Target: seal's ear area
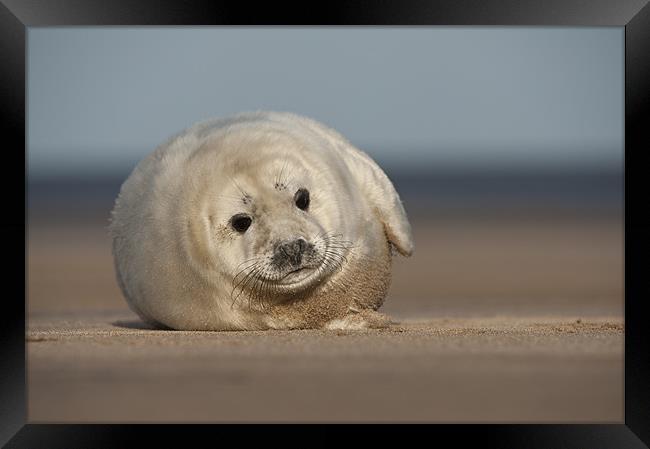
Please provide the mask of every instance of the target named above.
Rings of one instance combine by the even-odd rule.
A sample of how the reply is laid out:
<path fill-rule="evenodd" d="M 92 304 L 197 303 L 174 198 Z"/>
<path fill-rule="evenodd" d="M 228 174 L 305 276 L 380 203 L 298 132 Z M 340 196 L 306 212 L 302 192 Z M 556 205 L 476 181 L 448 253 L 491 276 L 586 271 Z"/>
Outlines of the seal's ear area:
<path fill-rule="evenodd" d="M 361 190 L 375 208 L 383 224 L 389 242 L 394 245 L 398 252 L 405 256 L 409 256 L 413 253 L 414 245 L 411 227 L 399 196 L 390 180 L 381 168 L 366 154 L 350 145 L 340 151 L 354 176 Z"/>
<path fill-rule="evenodd" d="M 279 116 L 275 119 L 297 121 L 304 126 L 329 142 L 346 164 L 353 175 L 359 187 L 366 197 L 375 208 L 383 225 L 389 242 L 394 245 L 398 252 L 405 256 L 410 256 L 413 251 L 414 244 L 410 225 L 398 194 L 389 179 L 383 171 L 368 155 L 356 148 L 338 132 L 326 126 L 311 119 L 291 114 Z"/>

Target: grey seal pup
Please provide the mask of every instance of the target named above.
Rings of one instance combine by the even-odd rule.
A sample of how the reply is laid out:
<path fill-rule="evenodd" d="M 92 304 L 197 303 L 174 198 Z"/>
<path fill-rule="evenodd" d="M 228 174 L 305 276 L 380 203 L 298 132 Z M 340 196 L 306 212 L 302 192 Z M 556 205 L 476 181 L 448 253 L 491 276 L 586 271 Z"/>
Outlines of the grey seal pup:
<path fill-rule="evenodd" d="M 352 329 L 387 326 L 388 318 L 376 311 L 384 301 L 390 283 L 393 248 L 406 257 L 413 253 L 412 231 L 400 198 L 388 177 L 376 163 L 337 132 L 313 120 L 290 113 L 259 111 L 201 122 L 172 137 L 141 161 L 123 184 L 113 210 L 109 227 L 117 281 L 129 305 L 143 320 L 155 326 L 180 330 L 250 330 L 307 328 Z"/>

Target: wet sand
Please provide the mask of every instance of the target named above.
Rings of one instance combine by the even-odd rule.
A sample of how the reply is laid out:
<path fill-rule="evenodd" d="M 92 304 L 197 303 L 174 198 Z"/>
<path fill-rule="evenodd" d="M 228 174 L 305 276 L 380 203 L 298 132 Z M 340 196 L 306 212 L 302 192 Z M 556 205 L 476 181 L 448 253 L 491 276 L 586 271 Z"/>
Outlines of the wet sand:
<path fill-rule="evenodd" d="M 149 330 L 126 307 L 115 283 L 108 241 L 100 225 L 30 227 L 28 258 L 28 421 L 33 422 L 146 422 L 339 421 L 372 422 L 394 421 L 443 422 L 623 422 L 623 268 L 622 225 L 614 220 L 485 220 L 447 220 L 413 221 L 417 251 L 412 259 L 395 259 L 393 283 L 383 311 L 397 320 L 389 329 L 356 331 L 182 332 Z"/>

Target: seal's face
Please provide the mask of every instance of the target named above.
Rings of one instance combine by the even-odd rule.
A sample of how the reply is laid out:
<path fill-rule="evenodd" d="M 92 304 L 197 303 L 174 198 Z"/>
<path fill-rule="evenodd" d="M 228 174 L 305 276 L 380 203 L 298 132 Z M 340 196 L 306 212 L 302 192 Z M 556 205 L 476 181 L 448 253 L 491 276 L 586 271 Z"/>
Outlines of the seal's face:
<path fill-rule="evenodd" d="M 347 213 L 345 203 L 350 201 L 343 185 L 328 173 L 314 173 L 313 164 L 303 164 L 299 159 L 281 150 L 265 147 L 264 155 L 248 153 L 236 155 L 227 166 L 229 174 L 212 193 L 206 195 L 213 206 L 209 208 L 211 247 L 218 259 L 218 267 L 232 282 L 230 293 L 233 304 L 262 305 L 285 300 L 307 292 L 324 283 L 342 268 L 353 242 L 344 239 L 340 230 Z M 246 158 L 244 165 L 240 159 Z M 348 226 L 352 220 L 348 217 Z"/>

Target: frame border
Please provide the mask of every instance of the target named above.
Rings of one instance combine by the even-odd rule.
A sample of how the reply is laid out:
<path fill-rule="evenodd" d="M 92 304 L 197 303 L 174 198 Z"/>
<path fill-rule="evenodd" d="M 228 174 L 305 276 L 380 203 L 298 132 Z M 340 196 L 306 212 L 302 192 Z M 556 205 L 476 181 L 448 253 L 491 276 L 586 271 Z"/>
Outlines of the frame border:
<path fill-rule="evenodd" d="M 650 7 L 647 0 L 518 0 L 466 0 L 379 2 L 356 1 L 317 4 L 298 9 L 271 3 L 265 6 L 196 0 L 144 0 L 132 3 L 127 0 L 87 0 L 83 2 L 72 0 L 2 0 L 0 7 L 0 121 L 15 147 L 24 147 L 23 158 L 16 150 L 5 152 L 25 164 L 25 201 L 21 207 L 17 195 L 3 199 L 9 202 L 10 210 L 0 226 L 6 235 L 17 235 L 24 224 L 25 252 L 19 248 L 19 239 L 12 239 L 14 254 L 24 256 L 25 281 L 24 288 L 27 297 L 27 254 L 26 71 L 26 40 L 28 27 L 62 26 L 183 25 L 372 25 L 625 26 L 625 253 L 625 423 L 598 425 L 577 424 L 539 425 L 404 425 L 372 427 L 372 435 L 386 441 L 399 436 L 402 443 L 418 436 L 452 438 L 455 444 L 474 440 L 503 447 L 628 448 L 650 446 L 650 388 L 650 352 L 645 324 L 645 301 L 650 292 L 644 280 L 643 260 L 649 248 L 646 229 L 650 229 L 650 220 L 640 216 L 648 201 L 641 202 L 650 143 L 646 129 L 650 121 Z M 173 436 L 180 436 L 182 441 L 203 437 L 213 439 L 230 436 L 241 440 L 241 431 L 234 426 L 86 425 L 26 424 L 26 349 L 25 345 L 26 315 L 25 304 L 12 295 L 4 299 L 7 310 L 0 314 L 0 344 L 2 348 L 0 395 L 0 443 L 13 448 L 132 447 L 141 436 L 148 441 L 161 440 L 169 444 Z M 327 430 L 311 425 L 301 425 L 301 429 L 315 430 L 322 440 L 336 444 L 349 434 L 349 426 L 328 426 Z M 290 437 L 295 435 L 295 429 L 257 425 L 263 436 Z M 3 190 L 11 192 L 18 182 L 18 170 L 8 170 L 10 176 L 2 178 Z M 6 277 L 18 285 L 20 276 L 18 264 L 12 264 Z"/>

